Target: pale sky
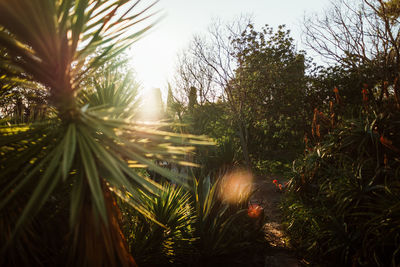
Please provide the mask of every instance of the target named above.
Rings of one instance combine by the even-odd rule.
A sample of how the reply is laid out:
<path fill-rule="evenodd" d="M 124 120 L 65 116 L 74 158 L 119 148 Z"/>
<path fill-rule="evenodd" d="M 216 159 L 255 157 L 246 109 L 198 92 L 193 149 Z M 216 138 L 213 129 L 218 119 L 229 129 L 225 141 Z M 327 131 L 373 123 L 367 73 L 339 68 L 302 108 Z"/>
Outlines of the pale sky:
<path fill-rule="evenodd" d="M 329 6 L 329 0 L 282 0 L 278 1 L 268 0 L 161 0 L 152 10 L 161 10 L 165 17 L 148 34 L 134 44 L 129 52 L 132 57 L 132 65 L 137 74 L 137 78 L 145 90 L 152 88 L 161 88 L 164 99 L 166 93 L 167 81 L 172 81 L 176 66 L 177 56 L 178 52 L 187 47 L 194 34 L 200 34 L 205 33 L 213 18 L 218 18 L 226 21 L 230 21 L 241 14 L 251 14 L 254 19 L 256 29 L 260 29 L 263 25 L 268 24 L 275 28 L 281 24 L 286 24 L 290 30 L 298 48 L 303 49 L 301 42 L 301 22 L 304 14 L 319 13 Z"/>

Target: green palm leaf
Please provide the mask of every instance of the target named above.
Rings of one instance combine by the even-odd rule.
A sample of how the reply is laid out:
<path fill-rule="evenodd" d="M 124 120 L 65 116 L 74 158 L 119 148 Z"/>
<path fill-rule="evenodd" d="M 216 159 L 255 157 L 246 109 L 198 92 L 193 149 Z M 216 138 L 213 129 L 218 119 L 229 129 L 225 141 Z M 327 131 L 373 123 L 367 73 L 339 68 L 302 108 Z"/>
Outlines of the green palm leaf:
<path fill-rule="evenodd" d="M 47 114 L 46 120 L 29 124 L 1 126 L 0 131 L 0 183 L 2 187 L 0 194 L 0 210 L 17 201 L 20 195 L 27 196 L 14 228 L 14 233 L 19 233 L 38 212 L 62 182 L 68 184 L 70 199 L 70 224 L 73 228 L 75 249 L 73 253 L 88 253 L 73 264 L 132 266 L 134 262 L 125 253 L 126 247 L 118 229 L 118 209 L 115 205 L 110 190 L 125 200 L 130 199 L 131 205 L 146 215 L 139 195 L 143 192 L 153 194 L 159 192 L 160 186 L 148 179 L 142 177 L 129 165 L 129 161 L 135 161 L 177 182 L 182 181 L 185 177 L 174 174 L 154 163 L 154 159 L 169 159 L 173 162 L 186 164 L 184 158 L 194 144 L 209 143 L 205 138 L 190 135 L 182 136 L 157 130 L 157 126 L 145 127 L 132 121 L 137 105 L 136 88 L 128 75 L 124 76 L 115 71 L 118 67 L 110 63 L 108 69 L 103 67 L 107 61 L 111 61 L 140 37 L 152 24 L 140 27 L 140 23 L 151 16 L 148 11 L 152 4 L 135 13 L 135 9 L 140 1 L 120 0 L 0 0 L 0 49 L 5 52 L 0 54 L 0 78 L 4 72 L 8 84 L 18 78 L 20 88 L 35 83 L 47 91 L 46 100 L 53 111 Z M 83 250 L 77 249 L 79 237 L 87 245 Z M 92 223 L 99 226 L 87 231 L 85 225 Z M 100 250 L 94 255 L 92 246 Z M 130 27 L 137 27 L 134 33 Z"/>

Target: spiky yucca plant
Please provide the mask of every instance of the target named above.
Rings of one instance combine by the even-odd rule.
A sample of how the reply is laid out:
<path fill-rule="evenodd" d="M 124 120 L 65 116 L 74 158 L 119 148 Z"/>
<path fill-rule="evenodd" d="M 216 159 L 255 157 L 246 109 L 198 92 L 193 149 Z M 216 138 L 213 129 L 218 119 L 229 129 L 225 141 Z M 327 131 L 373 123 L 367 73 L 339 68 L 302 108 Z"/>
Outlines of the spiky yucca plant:
<path fill-rule="evenodd" d="M 130 211 L 129 205 L 123 205 L 123 212 L 126 214 L 124 228 L 132 253 L 139 263 L 144 266 L 215 266 L 219 263 L 226 265 L 251 265 L 255 255 L 264 249 L 266 245 L 262 228 L 265 219 L 263 215 L 253 218 L 248 215 L 249 194 L 244 194 L 239 198 L 237 203 L 228 203 L 222 199 L 221 183 L 225 182 L 223 177 L 217 178 L 215 182 L 211 181 L 209 176 L 199 179 L 193 178 L 194 192 L 189 192 L 184 188 L 168 183 L 163 184 L 164 191 L 157 196 L 151 197 L 143 195 L 146 208 L 157 221 L 152 221 L 139 213 Z"/>
<path fill-rule="evenodd" d="M 224 184 L 226 176 L 220 177 L 212 181 L 209 175 L 199 179 L 193 178 L 194 189 L 193 196 L 193 203 L 196 219 L 193 225 L 194 230 L 193 235 L 195 238 L 193 244 L 196 256 L 195 260 L 196 264 L 205 265 L 221 263 L 234 265 L 239 263 L 234 261 L 238 260 L 238 256 L 242 256 L 246 263 L 251 265 L 249 257 L 254 255 L 253 253 L 265 247 L 264 233 L 262 229 L 266 218 L 263 215 L 256 219 L 260 221 L 258 225 L 253 218 L 248 217 L 248 208 L 251 192 L 245 192 L 239 195 L 235 202 L 227 202 L 222 194 L 231 191 L 235 191 L 234 186 Z"/>
<path fill-rule="evenodd" d="M 156 221 L 150 220 L 138 212 L 133 210 L 127 205 L 122 206 L 125 214 L 125 231 L 128 238 L 128 243 L 133 255 L 140 265 L 149 266 L 178 265 L 188 261 L 192 256 L 192 224 L 194 219 L 193 210 L 190 199 L 190 194 L 182 187 L 168 183 L 164 183 L 162 192 L 157 196 L 150 197 L 143 194 L 143 200 L 147 209 L 153 216 Z"/>
<path fill-rule="evenodd" d="M 138 0 L 0 0 L 0 46 L 5 52 L 0 55 L 0 76 L 5 77 L 2 82 L 8 84 L 18 81 L 19 86 L 32 83 L 43 87 L 46 92 L 46 100 L 52 113 L 44 120 L 27 124 L 10 124 L 0 127 L 0 200 L 0 214 L 8 214 L 11 208 L 15 215 L 6 219 L 1 216 L 2 234 L 2 259 L 7 265 L 8 255 L 16 241 L 28 246 L 32 222 L 42 207 L 51 200 L 59 186 L 65 186 L 69 199 L 69 223 L 71 231 L 68 240 L 69 264 L 77 266 L 134 266 L 135 262 L 129 253 L 119 225 L 120 214 L 114 198 L 116 194 L 120 196 L 131 195 L 130 204 L 146 215 L 137 197 L 139 191 L 155 194 L 161 189 L 157 184 L 141 176 L 131 168 L 130 163 L 139 163 L 172 179 L 176 177 L 153 163 L 152 158 L 165 158 L 174 153 L 174 160 L 179 162 L 179 157 L 187 152 L 187 147 L 183 146 L 172 148 L 173 144 L 196 143 L 197 137 L 173 135 L 134 123 L 126 113 L 131 107 L 126 97 L 120 97 L 124 90 L 106 91 L 114 85 L 106 81 L 88 82 L 91 77 L 95 77 L 100 67 L 126 49 L 144 32 L 152 26 L 146 25 L 133 32 L 132 27 L 148 17 L 151 4 L 136 12 Z M 37 265 L 45 264 L 38 259 Z M 122 84 L 116 86 L 123 88 L 126 84 Z"/>

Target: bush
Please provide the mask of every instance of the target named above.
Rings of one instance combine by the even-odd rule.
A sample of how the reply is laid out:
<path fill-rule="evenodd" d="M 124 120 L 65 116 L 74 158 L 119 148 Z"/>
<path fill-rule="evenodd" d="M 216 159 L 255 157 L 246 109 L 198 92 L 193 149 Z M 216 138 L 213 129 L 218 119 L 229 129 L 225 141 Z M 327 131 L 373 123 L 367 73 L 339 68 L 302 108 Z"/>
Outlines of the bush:
<path fill-rule="evenodd" d="M 290 181 L 284 204 L 285 222 L 289 233 L 295 245 L 310 258 L 325 258 L 335 266 L 398 266 L 400 262 L 400 140 L 400 113 L 397 105 L 389 100 L 379 107 L 372 108 L 366 105 L 358 118 L 346 119 L 330 128 L 327 134 L 314 139 L 314 145 L 294 164 L 293 177 Z"/>
<path fill-rule="evenodd" d="M 281 162 L 283 161 L 273 160 L 260 160 L 262 161 L 258 161 L 255 163 L 255 167 L 256 171 L 262 175 L 264 175 L 268 173 L 276 175 L 284 175 L 291 171 L 289 163 Z"/>
<path fill-rule="evenodd" d="M 144 266 L 155 265 L 159 266 L 171 264 L 178 264 L 187 260 L 190 256 L 190 248 L 192 240 L 192 230 L 191 225 L 194 219 L 190 199 L 190 194 L 180 187 L 165 182 L 162 190 L 158 196 L 149 197 L 145 195 L 142 195 L 143 202 L 148 214 L 143 214 L 136 210 L 126 206 L 123 209 L 126 220 L 125 230 L 131 252 L 134 256 L 139 265 Z"/>
<path fill-rule="evenodd" d="M 230 204 L 221 197 L 224 182 L 226 175 L 212 183 L 210 177 L 193 180 L 193 191 L 188 190 L 168 183 L 164 184 L 162 194 L 149 198 L 143 198 L 143 202 L 150 216 L 146 216 L 131 208 L 126 206 L 122 209 L 126 219 L 124 228 L 131 251 L 139 265 L 146 266 L 202 266 L 230 262 L 234 264 L 242 261 L 249 262 L 249 255 L 253 256 L 266 247 L 262 228 L 264 220 L 263 214 L 258 214 L 257 218 L 248 217 L 248 210 L 250 193 L 240 195 L 238 201 Z"/>

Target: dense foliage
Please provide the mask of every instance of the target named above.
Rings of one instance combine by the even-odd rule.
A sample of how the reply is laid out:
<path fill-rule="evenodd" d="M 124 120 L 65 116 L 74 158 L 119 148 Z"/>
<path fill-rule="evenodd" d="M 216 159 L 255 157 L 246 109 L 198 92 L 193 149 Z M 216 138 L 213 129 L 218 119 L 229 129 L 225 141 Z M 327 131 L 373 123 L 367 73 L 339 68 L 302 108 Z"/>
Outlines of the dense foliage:
<path fill-rule="evenodd" d="M 152 180 L 139 175 L 134 166 L 139 164 L 178 182 L 184 181 L 181 175 L 175 175 L 155 164 L 152 159 L 163 157 L 182 162 L 188 147 L 203 139 L 195 136 L 182 136 L 157 130 L 156 126 L 148 128 L 132 119 L 136 108 L 136 86 L 130 79 L 129 73 L 118 73 L 118 67 L 122 62 L 111 63 L 144 32 L 153 25 L 138 26 L 139 22 L 150 16 L 145 12 L 153 5 L 137 7 L 139 1 L 118 0 L 112 1 L 99 0 L 59 1 L 26 0 L 10 1 L 1 0 L 0 5 L 0 69 L 2 101 L 6 102 L 1 115 L 4 119 L 0 128 L 0 195 L 1 247 L 0 264 L 13 266 L 28 265 L 121 266 L 134 266 L 135 262 L 129 252 L 120 227 L 120 211 L 114 200 L 118 197 L 124 199 L 127 194 L 133 196 L 127 201 L 139 211 L 147 216 L 152 216 L 144 208 L 139 197 L 140 193 L 157 194 L 161 187 Z M 48 226 L 53 231 L 41 236 Z M 138 27 L 135 32 L 131 30 L 133 25 Z M 57 232 L 56 224 L 62 225 Z"/>
<path fill-rule="evenodd" d="M 339 0 L 332 3 L 332 8 L 323 18 L 305 19 L 306 44 L 332 63 L 327 67 L 318 66 L 307 59 L 305 52 L 297 52 L 288 33 L 282 25 L 275 33 L 269 26 L 257 32 L 251 24 L 239 32 L 235 32 L 233 27 L 228 27 L 231 36 L 226 41 L 222 33 L 211 32 L 211 45 L 199 38 L 195 38 L 182 63 L 186 67 L 195 62 L 204 68 L 197 69 L 195 77 L 201 77 L 202 83 L 190 82 L 193 74 L 185 72 L 186 68 L 181 68 L 179 73 L 186 84 L 191 84 L 191 90 L 181 89 L 189 99 L 188 112 L 181 106 L 181 122 L 192 122 L 193 130 L 200 134 L 210 134 L 217 142 L 215 152 L 208 151 L 198 156 L 208 172 L 222 163 L 246 164 L 246 152 L 252 167 L 264 175 L 271 172 L 294 176 L 287 187 L 283 209 L 286 225 L 294 246 L 299 248 L 299 252 L 312 262 L 320 259 L 333 265 L 372 266 L 397 266 L 399 262 L 399 194 L 400 146 L 398 138 L 399 106 L 399 82 L 398 1 L 377 1 L 361 0 L 355 2 Z M 196 99 L 203 99 L 210 88 L 220 88 L 222 93 L 218 102 L 193 101 L 194 85 L 199 86 Z M 213 49 L 212 45 L 229 52 L 230 60 L 225 61 L 218 49 Z M 288 173 L 287 163 L 296 158 L 292 173 Z M 217 74 L 213 77 L 208 68 L 214 69 Z"/>
<path fill-rule="evenodd" d="M 295 243 L 309 256 L 319 257 L 323 255 L 334 265 L 398 266 L 400 258 L 398 252 L 400 245 L 399 235 L 400 211 L 400 187 L 399 178 L 400 170 L 399 107 L 392 94 L 378 109 L 373 107 L 373 97 L 367 100 L 358 117 L 342 119 L 332 125 L 325 125 L 325 129 L 330 129 L 328 134 L 316 133 L 314 141 L 309 141 L 306 154 L 294 163 L 294 177 L 291 181 L 284 207 L 289 231 Z M 320 113 L 316 116 L 326 116 Z M 395 87 L 395 94 L 399 89 Z"/>
<path fill-rule="evenodd" d="M 399 262 L 400 239 L 399 224 L 400 212 L 399 185 L 400 157 L 399 120 L 400 112 L 399 108 L 398 55 L 391 52 L 398 50 L 398 43 L 389 37 L 398 34 L 398 14 L 394 11 L 398 1 L 359 1 L 359 10 L 346 1 L 335 1 L 332 13 L 327 13 L 325 20 L 306 21 L 309 44 L 319 49 L 317 52 L 337 60 L 337 65 L 326 69 L 318 70 L 312 80 L 312 86 L 320 92 L 327 92 L 325 105 L 315 106 L 313 119 L 306 136 L 304 153 L 294 162 L 292 176 L 283 206 L 287 228 L 293 242 L 307 259 L 316 262 L 320 259 L 333 266 L 398 266 Z M 322 44 L 327 35 L 332 37 L 343 36 L 335 41 L 332 47 Z M 371 40 L 382 45 L 368 46 L 366 42 L 356 43 L 354 36 Z M 357 22 L 376 21 L 373 27 L 357 27 Z M 386 34 L 379 34 L 383 27 Z M 337 16 L 345 20 L 336 20 Z M 326 35 L 320 36 L 323 31 Z"/>
<path fill-rule="evenodd" d="M 267 246 L 264 237 L 264 233 L 262 229 L 265 219 L 262 213 L 252 216 L 248 215 L 252 207 L 248 205 L 251 192 L 247 192 L 241 195 L 237 202 L 231 203 L 223 200 L 223 184 L 230 178 L 228 173 L 216 179 L 211 179 L 207 177 L 200 179 L 193 178 L 193 185 L 194 191 L 190 192 L 178 186 L 167 183 L 163 185 L 165 190 L 159 195 L 151 198 L 144 196 L 146 209 L 151 213 L 156 221 L 152 221 L 127 206 L 123 209 L 125 220 L 125 230 L 132 253 L 139 264 L 145 266 L 204 266 L 221 264 L 240 265 L 250 264 L 254 266 L 262 259 L 262 254 Z"/>
<path fill-rule="evenodd" d="M 220 32 L 209 33 L 215 39 L 211 44 L 203 43 L 196 38 L 190 52 L 191 60 L 204 65 L 204 71 L 199 70 L 194 77 L 192 72 L 183 67 L 179 68 L 180 79 L 185 81 L 182 88 L 176 88 L 186 93 L 180 103 L 187 101 L 186 109 L 180 109 L 179 121 L 187 123 L 192 126 L 187 131 L 208 135 L 216 140 L 217 144 L 216 151 L 200 154 L 199 161 L 206 165 L 205 169 L 216 170 L 225 164 L 242 163 L 256 168 L 270 171 L 274 162 L 290 162 L 302 149 L 301 141 L 303 137 L 307 121 L 310 116 L 308 112 L 310 106 L 307 85 L 308 78 L 305 71 L 308 66 L 304 52 L 295 50 L 294 41 L 290 36 L 290 31 L 281 26 L 275 31 L 267 25 L 259 33 L 255 30 L 252 24 L 248 24 L 240 33 L 232 33 L 227 37 Z M 218 101 L 200 101 L 207 98 L 203 83 L 196 83 L 198 76 L 205 80 L 204 76 L 208 77 L 211 90 L 223 92 Z M 178 110 L 171 109 L 169 116 L 176 119 Z M 226 55 L 220 55 L 217 48 L 229 51 Z M 214 76 L 208 76 L 208 68 L 215 69 Z M 189 56 L 185 53 L 186 59 L 181 65 L 189 64 Z M 184 87 L 188 85 L 200 85 L 200 89 L 193 86 L 188 89 Z M 218 62 L 218 57 L 228 57 L 222 59 Z M 174 100 L 170 106 L 179 101 Z"/>

